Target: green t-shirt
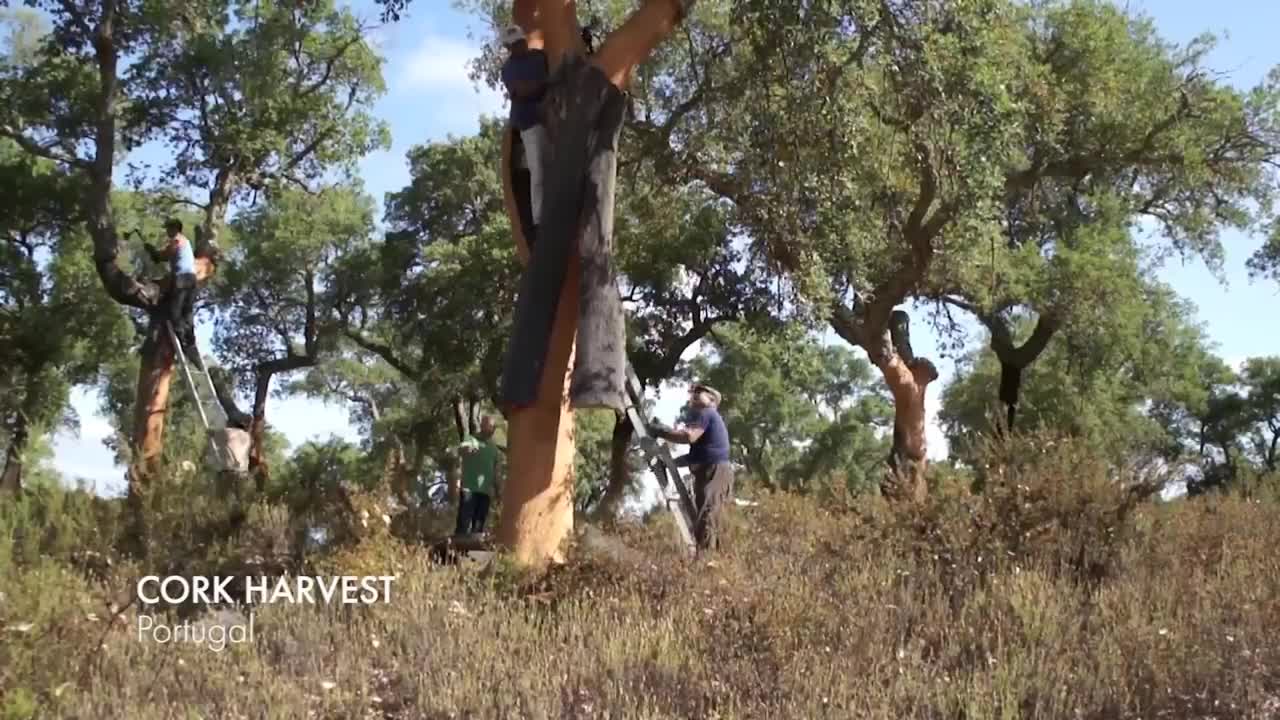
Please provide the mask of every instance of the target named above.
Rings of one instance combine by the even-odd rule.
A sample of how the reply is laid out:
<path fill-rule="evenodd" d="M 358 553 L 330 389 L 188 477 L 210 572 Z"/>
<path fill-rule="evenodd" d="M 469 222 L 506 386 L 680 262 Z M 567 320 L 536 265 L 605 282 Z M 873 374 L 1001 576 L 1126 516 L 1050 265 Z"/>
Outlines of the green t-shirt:
<path fill-rule="evenodd" d="M 474 452 L 462 455 L 462 489 L 469 491 L 492 495 L 499 449 L 491 440 L 481 440 L 473 436 L 469 436 L 460 445 L 464 448 L 475 448 Z"/>

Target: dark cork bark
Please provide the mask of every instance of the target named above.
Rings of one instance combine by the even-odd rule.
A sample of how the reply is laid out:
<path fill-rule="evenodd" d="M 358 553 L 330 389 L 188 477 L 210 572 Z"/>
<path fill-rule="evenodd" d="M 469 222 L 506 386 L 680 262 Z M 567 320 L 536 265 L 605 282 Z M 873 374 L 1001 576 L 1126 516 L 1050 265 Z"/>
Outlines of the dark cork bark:
<path fill-rule="evenodd" d="M 505 368 L 502 389 L 504 402 L 515 408 L 531 406 L 536 400 L 561 289 L 575 254 L 581 270 L 581 294 L 576 354 L 571 387 L 572 404 L 575 408 L 598 407 L 622 410 L 625 375 L 624 317 L 612 257 L 613 200 L 616 170 L 616 150 L 625 110 L 624 96 L 603 73 L 580 57 L 570 57 L 557 73 L 544 107 L 553 146 L 546 160 L 542 221 L 521 286 Z"/>

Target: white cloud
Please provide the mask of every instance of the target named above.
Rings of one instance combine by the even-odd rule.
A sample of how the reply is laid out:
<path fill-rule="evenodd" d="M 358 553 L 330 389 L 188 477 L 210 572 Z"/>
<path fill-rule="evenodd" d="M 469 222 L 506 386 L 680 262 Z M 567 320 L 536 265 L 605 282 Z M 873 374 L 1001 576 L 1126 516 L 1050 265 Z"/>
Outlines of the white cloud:
<path fill-rule="evenodd" d="M 393 72 L 392 93 L 422 93 L 432 113 L 466 110 L 471 118 L 483 113 L 497 114 L 505 107 L 506 99 L 502 93 L 470 78 L 470 62 L 480 55 L 480 48 L 454 38 L 429 34 L 422 38 L 411 52 L 402 61 L 393 59 L 391 66 L 400 66 Z"/>

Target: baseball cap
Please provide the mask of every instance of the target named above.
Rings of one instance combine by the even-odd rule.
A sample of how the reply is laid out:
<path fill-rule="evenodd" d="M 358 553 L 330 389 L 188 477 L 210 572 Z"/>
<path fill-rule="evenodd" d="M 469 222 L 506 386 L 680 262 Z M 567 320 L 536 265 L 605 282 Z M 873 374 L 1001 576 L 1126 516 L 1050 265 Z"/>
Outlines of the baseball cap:
<path fill-rule="evenodd" d="M 691 386 L 691 392 L 696 392 L 703 391 L 709 394 L 717 405 L 721 402 L 722 397 L 720 392 L 712 387 L 703 383 L 696 383 Z"/>

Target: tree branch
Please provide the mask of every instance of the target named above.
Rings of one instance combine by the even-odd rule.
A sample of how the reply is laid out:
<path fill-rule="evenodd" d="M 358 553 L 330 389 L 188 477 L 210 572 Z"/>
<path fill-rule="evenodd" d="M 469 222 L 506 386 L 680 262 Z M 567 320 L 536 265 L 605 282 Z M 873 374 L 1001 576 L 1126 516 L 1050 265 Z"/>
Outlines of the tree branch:
<path fill-rule="evenodd" d="M 60 153 L 55 150 L 61 143 L 47 144 L 41 144 L 31 139 L 21 132 L 8 125 L 2 125 L 0 129 L 0 136 L 10 138 L 23 150 L 27 153 L 80 169 L 89 169 L 92 165 L 83 159 Z"/>
<path fill-rule="evenodd" d="M 356 330 L 347 329 L 344 334 L 349 339 L 361 348 L 378 356 L 406 377 L 411 378 L 417 377 L 415 371 L 397 356 L 390 346 L 368 339 Z"/>

